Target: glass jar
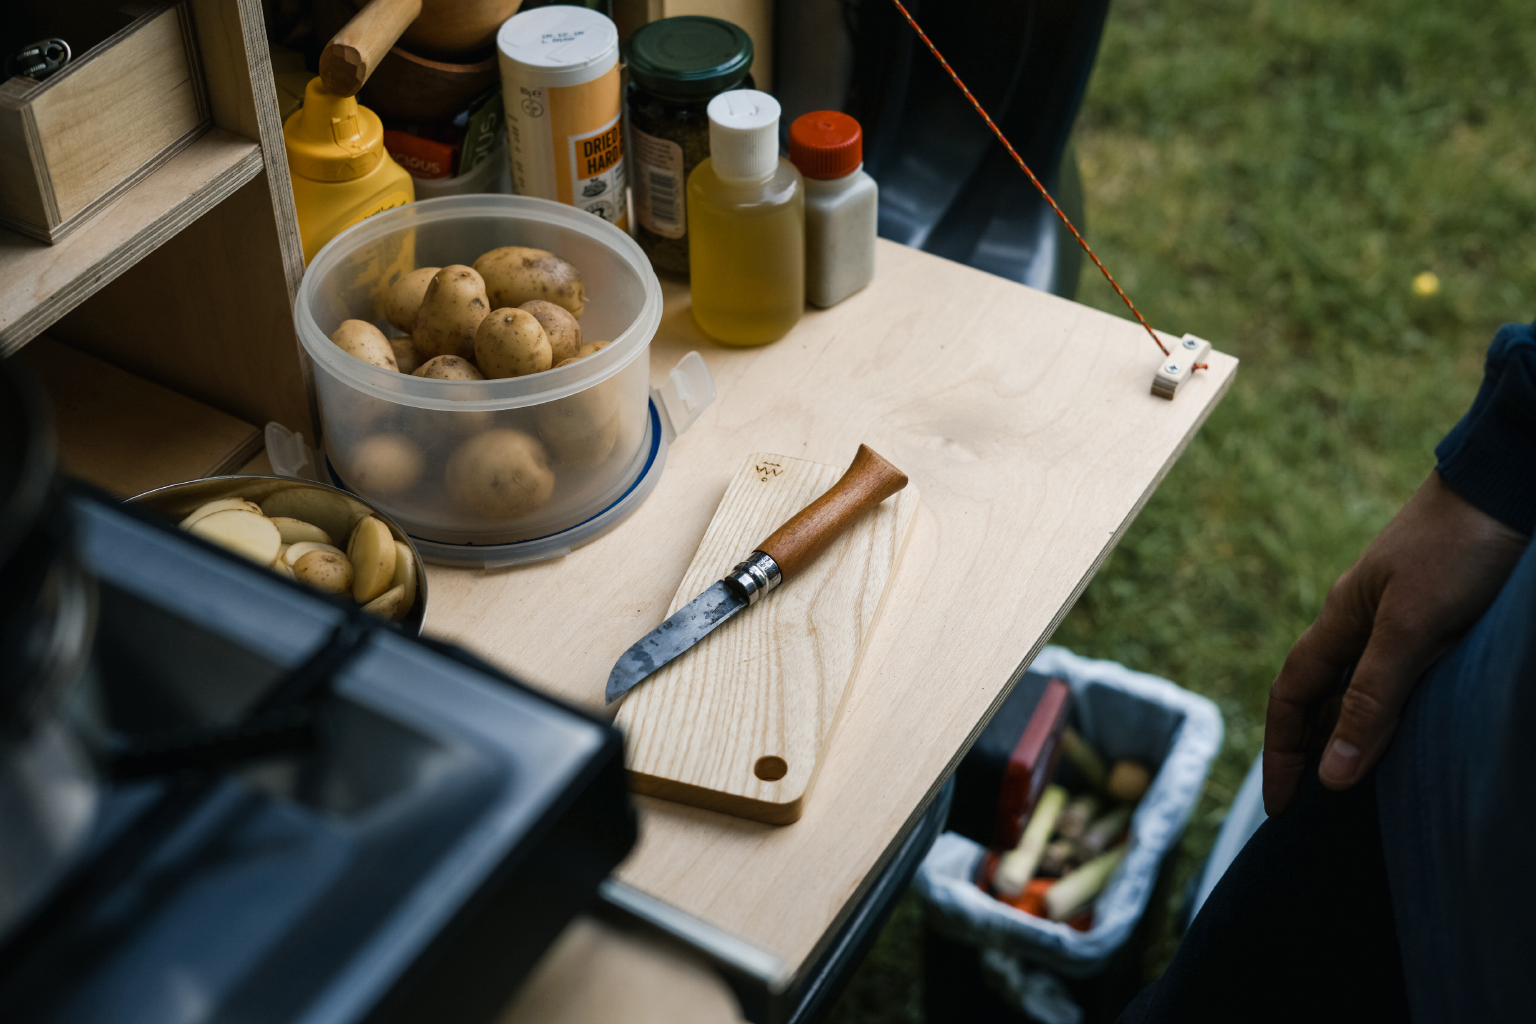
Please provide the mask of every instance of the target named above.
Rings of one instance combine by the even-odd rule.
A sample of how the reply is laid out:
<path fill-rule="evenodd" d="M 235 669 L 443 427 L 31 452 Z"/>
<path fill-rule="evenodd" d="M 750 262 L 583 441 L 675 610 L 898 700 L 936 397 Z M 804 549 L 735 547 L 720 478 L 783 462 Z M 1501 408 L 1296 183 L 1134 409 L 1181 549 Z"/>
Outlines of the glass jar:
<path fill-rule="evenodd" d="M 681 16 L 654 21 L 633 33 L 624 48 L 631 83 L 628 88 L 629 150 L 635 219 L 634 236 L 657 270 L 687 277 L 689 265 L 685 192 L 689 173 L 710 155 L 707 103 L 719 93 L 753 86 L 750 70 L 753 58 L 752 41 L 745 31 L 730 22 L 703 16 Z"/>

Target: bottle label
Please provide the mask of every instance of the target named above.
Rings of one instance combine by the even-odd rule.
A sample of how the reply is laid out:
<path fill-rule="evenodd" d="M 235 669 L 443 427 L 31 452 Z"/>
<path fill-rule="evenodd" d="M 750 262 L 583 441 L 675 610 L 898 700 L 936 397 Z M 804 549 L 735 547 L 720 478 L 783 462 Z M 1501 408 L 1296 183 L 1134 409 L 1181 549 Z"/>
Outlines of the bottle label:
<path fill-rule="evenodd" d="M 646 228 L 656 234 L 670 239 L 682 239 L 686 233 L 684 190 L 684 156 L 682 148 L 675 142 L 650 135 L 632 127 L 631 132 L 635 170 L 633 186 L 636 219 Z"/>
<path fill-rule="evenodd" d="M 509 138 L 513 184 L 518 194 L 542 197 L 570 204 L 626 229 L 625 169 L 620 111 L 619 73 L 617 65 L 593 80 L 573 86 L 544 86 L 509 78 L 504 82 L 505 114 Z"/>

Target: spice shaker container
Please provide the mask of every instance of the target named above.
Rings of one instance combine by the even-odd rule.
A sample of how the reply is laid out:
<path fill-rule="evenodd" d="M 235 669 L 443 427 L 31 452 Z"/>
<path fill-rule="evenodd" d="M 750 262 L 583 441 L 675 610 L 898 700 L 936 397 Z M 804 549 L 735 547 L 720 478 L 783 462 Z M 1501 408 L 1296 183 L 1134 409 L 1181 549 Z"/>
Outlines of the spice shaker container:
<path fill-rule="evenodd" d="M 755 90 L 734 90 L 717 95 L 706 107 L 710 123 L 710 155 L 690 175 L 686 192 L 692 309 L 695 322 L 704 333 L 727 345 L 752 346 L 772 342 L 789 332 L 803 313 L 805 289 L 804 190 L 800 171 L 778 156 L 779 103 L 771 96 Z"/>
<path fill-rule="evenodd" d="M 836 304 L 869 284 L 874 275 L 877 229 L 878 185 L 862 168 L 862 131 L 856 119 L 837 111 L 819 111 L 802 115 L 791 124 L 789 135 L 789 157 L 803 175 L 805 184 L 806 299 L 813 305 L 825 308 Z"/>
<path fill-rule="evenodd" d="M 689 174 L 709 155 L 709 124 L 706 106 L 715 95 L 739 88 L 752 88 L 753 43 L 745 31 L 730 22 L 703 16 L 681 16 L 656 20 L 636 30 L 623 47 L 630 80 L 627 97 L 631 177 L 635 221 L 634 236 L 657 270 L 684 275 L 689 273 L 685 188 Z"/>
<path fill-rule="evenodd" d="M 497 39 L 514 190 L 517 194 L 555 200 L 584 210 L 627 229 L 618 33 L 611 19 L 583 7 L 555 5 L 520 13 L 502 24 Z"/>

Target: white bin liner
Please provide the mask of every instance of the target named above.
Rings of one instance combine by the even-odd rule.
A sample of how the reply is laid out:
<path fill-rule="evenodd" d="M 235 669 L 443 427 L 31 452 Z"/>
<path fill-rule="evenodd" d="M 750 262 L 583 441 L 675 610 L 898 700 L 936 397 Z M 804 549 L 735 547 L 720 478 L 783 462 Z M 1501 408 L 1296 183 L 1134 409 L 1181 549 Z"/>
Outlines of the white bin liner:
<path fill-rule="evenodd" d="M 1033 671 L 1065 680 L 1072 689 L 1075 725 L 1108 762 L 1128 757 L 1161 767 L 1131 820 L 1129 852 L 1096 902 L 1093 927 L 1086 932 L 1024 913 L 996 900 L 975 885 L 974 879 L 984 848 L 954 832 L 941 835 L 921 865 L 914 881 L 931 925 L 944 937 L 1044 965 L 1072 978 L 1095 975 L 1127 939 L 1146 908 L 1163 857 L 1182 834 L 1223 738 L 1222 718 L 1214 703 L 1169 681 L 1107 661 L 1086 659 L 1060 647 L 1045 647 L 1032 666 Z"/>

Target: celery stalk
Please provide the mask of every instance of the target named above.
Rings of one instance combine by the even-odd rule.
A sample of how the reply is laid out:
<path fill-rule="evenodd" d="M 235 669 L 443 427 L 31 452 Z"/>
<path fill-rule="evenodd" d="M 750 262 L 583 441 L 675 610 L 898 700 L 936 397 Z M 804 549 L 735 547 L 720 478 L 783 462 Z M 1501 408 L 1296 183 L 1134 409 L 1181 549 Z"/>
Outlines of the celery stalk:
<path fill-rule="evenodd" d="M 1066 790 L 1056 785 L 1048 785 L 1040 798 L 1017 846 L 1002 858 L 995 872 L 993 886 L 1000 893 L 1006 896 L 1015 896 L 1022 892 L 1034 873 L 1039 860 L 1067 798 Z"/>
<path fill-rule="evenodd" d="M 1128 851 L 1128 843 L 1124 843 L 1089 861 L 1074 871 L 1063 877 L 1045 892 L 1044 901 L 1048 917 L 1054 921 L 1063 921 L 1073 916 L 1097 897 Z"/>

